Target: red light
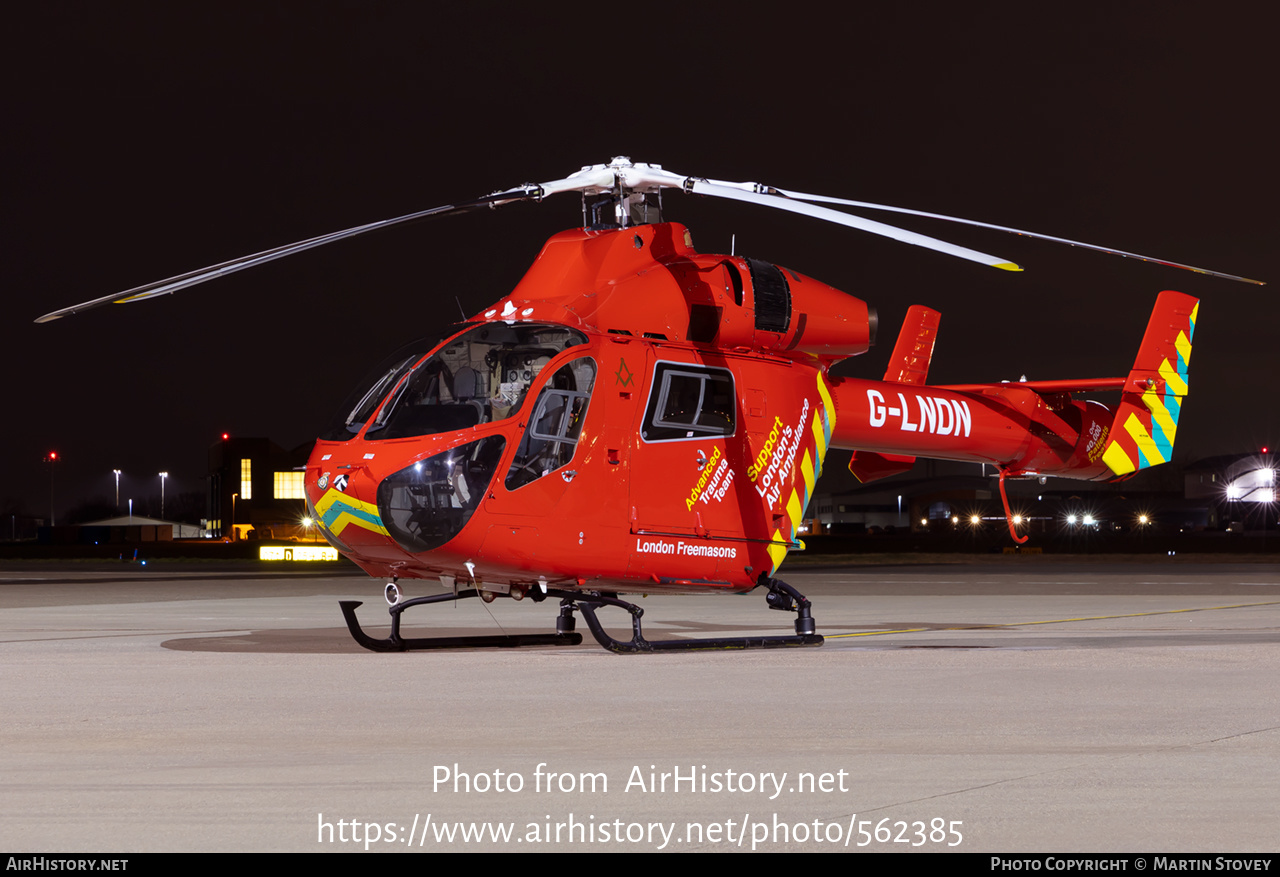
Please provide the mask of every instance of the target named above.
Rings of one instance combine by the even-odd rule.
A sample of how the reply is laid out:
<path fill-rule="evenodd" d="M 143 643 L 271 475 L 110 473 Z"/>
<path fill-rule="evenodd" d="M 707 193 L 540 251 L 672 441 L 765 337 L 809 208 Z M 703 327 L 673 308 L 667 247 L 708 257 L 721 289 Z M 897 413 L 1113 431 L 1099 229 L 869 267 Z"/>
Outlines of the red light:
<path fill-rule="evenodd" d="M 49 459 L 52 461 L 56 460 L 58 456 L 56 451 L 51 451 L 49 454 Z"/>
<path fill-rule="evenodd" d="M 1265 454 L 1266 453 L 1268 453 L 1268 447 L 1264 445 L 1261 449 L 1261 452 Z"/>
<path fill-rule="evenodd" d="M 222 440 L 225 441 L 229 439 L 229 434 L 224 432 L 222 435 Z"/>

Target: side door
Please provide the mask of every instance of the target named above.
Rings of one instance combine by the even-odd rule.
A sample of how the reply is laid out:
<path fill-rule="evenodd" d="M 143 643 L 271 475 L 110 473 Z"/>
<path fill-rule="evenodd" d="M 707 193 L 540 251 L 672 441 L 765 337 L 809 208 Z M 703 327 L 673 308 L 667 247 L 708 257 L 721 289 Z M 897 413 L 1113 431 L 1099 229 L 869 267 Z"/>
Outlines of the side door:
<path fill-rule="evenodd" d="M 500 469 L 486 499 L 486 510 L 494 514 L 526 517 L 540 521 L 551 517 L 570 483 L 578 476 L 579 446 L 598 371 L 595 359 L 589 355 L 575 358 L 558 366 L 542 385 L 532 403 L 515 424 L 519 432 L 510 439 L 516 444 L 508 460 Z"/>
<path fill-rule="evenodd" d="M 733 463 L 741 443 L 735 374 L 727 367 L 702 364 L 690 356 L 677 358 L 682 351 L 659 350 L 651 365 L 646 400 L 641 414 L 633 457 L 631 491 L 633 532 L 704 537 L 741 535 L 736 489 L 741 477 Z"/>

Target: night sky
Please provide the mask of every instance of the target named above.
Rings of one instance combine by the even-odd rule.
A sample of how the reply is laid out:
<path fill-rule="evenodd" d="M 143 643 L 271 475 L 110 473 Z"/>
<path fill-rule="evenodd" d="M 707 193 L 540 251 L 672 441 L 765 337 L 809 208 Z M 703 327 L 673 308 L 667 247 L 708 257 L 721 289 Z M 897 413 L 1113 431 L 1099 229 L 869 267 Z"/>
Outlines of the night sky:
<path fill-rule="evenodd" d="M 123 469 L 122 498 L 158 494 L 160 469 L 172 473 L 166 492 L 203 491 L 207 448 L 223 430 L 292 447 L 313 438 L 354 384 L 389 348 L 443 326 L 500 298 L 516 283 L 549 234 L 581 223 L 575 195 L 365 236 L 145 303 L 113 306 L 37 327 L 31 320 L 55 309 L 268 247 L 568 173 L 622 153 L 688 175 L 740 180 L 945 213 L 1087 241 L 1270 281 L 1262 288 L 943 222 L 871 216 L 1019 262 L 1026 273 L 1006 273 L 816 221 L 745 205 L 665 195 L 667 218 L 688 224 L 699 250 L 741 253 L 789 266 L 868 300 L 881 313 L 881 343 L 847 372 L 879 378 L 907 306 L 922 302 L 943 312 L 932 383 L 1112 376 L 1128 372 L 1156 293 L 1172 287 L 1203 300 L 1176 454 L 1181 461 L 1280 442 L 1272 382 L 1280 372 L 1275 41 L 1280 15 L 1259 4 L 1213 3 L 1053 4 L 1051 15 L 1036 4 L 856 4 L 832 17 L 782 3 L 759 15 L 747 5 L 554 4 L 555 14 L 532 4 L 327 4 L 237 5 L 49 4 L 6 17 L 3 108 L 3 367 L 7 420 L 0 511 L 49 512 L 48 449 L 65 457 L 56 473 L 58 513 L 115 490 L 111 469 Z"/>

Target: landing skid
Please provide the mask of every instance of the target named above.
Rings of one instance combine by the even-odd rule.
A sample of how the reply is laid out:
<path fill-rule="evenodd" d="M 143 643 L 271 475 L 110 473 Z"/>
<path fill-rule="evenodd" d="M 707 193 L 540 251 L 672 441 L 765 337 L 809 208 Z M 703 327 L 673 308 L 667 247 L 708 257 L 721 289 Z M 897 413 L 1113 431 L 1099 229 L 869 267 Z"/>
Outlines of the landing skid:
<path fill-rule="evenodd" d="M 409 607 L 481 596 L 481 592 L 475 589 L 406 600 L 389 607 L 392 628 L 390 637 L 381 640 L 371 637 L 363 631 L 354 612 L 362 603 L 358 601 L 341 601 L 340 605 L 353 638 L 366 649 L 383 652 L 433 649 L 515 647 L 538 645 L 579 645 L 583 637 L 575 631 L 574 610 L 581 611 L 593 636 L 602 647 L 619 654 L 664 651 L 729 650 L 820 645 L 825 639 L 816 633 L 810 601 L 789 585 L 773 578 L 761 582 L 768 590 L 767 601 L 771 609 L 797 612 L 794 636 L 703 638 L 651 641 L 644 638 L 641 625 L 642 608 L 609 595 L 548 589 L 544 592 L 539 589 L 530 590 L 529 597 L 537 603 L 549 597 L 561 599 L 555 633 L 546 634 L 413 638 L 400 637 L 400 616 Z M 629 640 L 618 640 L 605 631 L 597 616 L 597 611 L 605 606 L 621 607 L 631 614 L 633 637 Z"/>
<path fill-rule="evenodd" d="M 372 651 L 389 652 L 432 649 L 516 647 L 536 645 L 579 645 L 582 641 L 582 635 L 573 631 L 572 616 L 568 626 L 561 632 L 559 623 L 557 633 L 522 635 L 499 635 L 419 638 L 401 638 L 400 633 L 400 619 L 403 612 L 413 606 L 444 602 L 480 596 L 481 592 L 474 589 L 465 589 L 456 594 L 448 593 L 405 600 L 388 607 L 391 618 L 391 636 L 384 639 L 373 638 L 363 631 L 354 611 L 362 605 L 362 601 L 340 601 L 341 608 L 352 636 L 361 646 Z"/>

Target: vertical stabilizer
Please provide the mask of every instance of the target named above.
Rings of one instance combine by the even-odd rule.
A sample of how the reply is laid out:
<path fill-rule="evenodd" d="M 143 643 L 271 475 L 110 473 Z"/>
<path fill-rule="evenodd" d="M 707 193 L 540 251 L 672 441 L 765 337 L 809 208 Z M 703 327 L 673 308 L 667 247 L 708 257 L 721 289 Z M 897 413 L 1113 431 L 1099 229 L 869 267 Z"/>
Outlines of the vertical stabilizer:
<path fill-rule="evenodd" d="M 890 359 L 884 378 L 886 382 L 924 385 L 926 380 L 940 319 L 940 313 L 920 305 L 914 305 L 909 308 Z"/>
<path fill-rule="evenodd" d="M 883 381 L 921 386 L 925 385 L 940 320 L 940 312 L 920 305 L 913 305 L 908 310 L 887 367 Z M 917 458 L 909 455 L 884 454 L 865 451 L 854 451 L 848 466 L 850 471 L 860 482 L 865 483 L 909 471 Z"/>
<path fill-rule="evenodd" d="M 1198 300 L 1182 293 L 1164 290 L 1159 296 L 1133 367 L 1126 382 L 1121 401 L 1111 428 L 1103 460 L 1113 474 L 1120 476 L 1166 462 L 1171 458 L 1181 406 L 1188 392 L 1187 376 L 1192 343 L 1198 315 Z"/>

